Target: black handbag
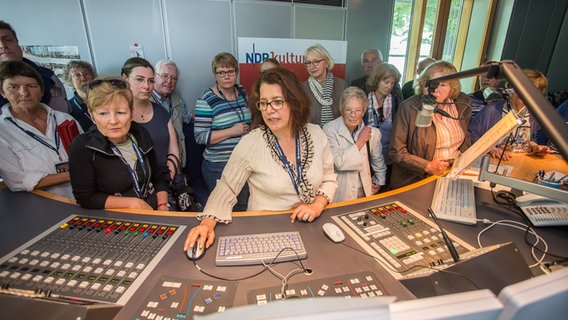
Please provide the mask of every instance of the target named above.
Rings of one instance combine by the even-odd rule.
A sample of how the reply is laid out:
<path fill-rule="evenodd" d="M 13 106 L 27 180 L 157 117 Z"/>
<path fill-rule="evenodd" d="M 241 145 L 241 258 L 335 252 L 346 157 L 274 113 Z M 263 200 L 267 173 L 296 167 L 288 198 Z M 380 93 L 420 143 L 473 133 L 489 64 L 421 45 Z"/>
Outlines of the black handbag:
<path fill-rule="evenodd" d="M 173 199 L 174 199 L 176 208 L 173 208 L 177 211 L 181 211 L 188 212 L 186 211 L 195 212 L 202 211 L 202 206 L 198 203 L 196 201 L 193 195 L 193 188 L 189 186 L 186 175 L 180 170 L 180 162 L 178 157 L 172 154 L 167 154 L 167 161 L 171 163 L 175 169 L 175 173 L 170 185 L 170 188 Z"/>

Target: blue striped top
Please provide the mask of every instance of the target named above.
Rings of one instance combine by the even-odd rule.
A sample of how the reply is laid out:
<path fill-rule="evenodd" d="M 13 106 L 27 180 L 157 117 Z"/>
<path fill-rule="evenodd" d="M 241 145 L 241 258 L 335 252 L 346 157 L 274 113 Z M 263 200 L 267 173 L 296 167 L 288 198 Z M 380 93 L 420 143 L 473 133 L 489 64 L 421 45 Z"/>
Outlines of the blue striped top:
<path fill-rule="evenodd" d="M 210 144 L 212 131 L 227 129 L 240 122 L 250 123 L 251 117 L 251 113 L 246 104 L 245 97 L 239 94 L 236 101 L 229 101 L 218 96 L 208 87 L 202 94 L 201 98 L 197 100 L 195 111 L 195 123 L 194 136 L 197 143 L 207 145 L 203 154 L 204 159 L 213 162 L 227 162 L 233 150 L 241 138 L 241 136 L 231 137 L 216 144 Z M 241 91 L 246 95 L 245 89 L 241 86 Z"/>

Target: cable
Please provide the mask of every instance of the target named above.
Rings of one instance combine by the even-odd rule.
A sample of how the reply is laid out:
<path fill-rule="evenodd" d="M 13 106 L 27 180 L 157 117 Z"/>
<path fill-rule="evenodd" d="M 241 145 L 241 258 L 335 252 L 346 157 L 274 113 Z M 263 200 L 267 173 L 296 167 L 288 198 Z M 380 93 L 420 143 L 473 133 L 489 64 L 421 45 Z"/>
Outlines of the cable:
<path fill-rule="evenodd" d="M 466 117 L 454 117 L 444 110 L 439 108 L 438 109 L 438 105 L 453 105 L 451 104 L 458 105 L 465 105 L 471 107 L 469 103 L 459 102 L 455 101 L 457 102 L 435 102 L 435 107 L 433 112 L 441 115 L 447 118 L 455 120 L 464 120 L 468 118 Z"/>
<path fill-rule="evenodd" d="M 197 264 L 195 260 L 192 261 L 197 269 L 202 273 L 208 276 L 219 280 L 228 281 L 239 281 L 249 279 L 259 275 L 270 269 L 268 268 L 276 263 L 277 258 L 285 251 L 288 250 L 292 250 L 297 257 L 297 260 L 293 260 L 292 262 L 296 261 L 300 263 L 301 270 L 307 274 L 311 274 L 312 270 L 309 268 L 305 268 L 297 252 L 293 248 L 287 247 L 281 249 L 279 253 L 275 256 L 271 262 L 267 265 L 263 262 L 264 268 L 256 273 L 241 278 L 237 278 L 233 279 L 225 278 L 211 274 L 205 271 Z M 291 261 L 286 261 L 289 262 Z"/>
<path fill-rule="evenodd" d="M 495 194 L 492 185 L 491 191 L 494 202 L 518 215 L 522 218 L 525 223 L 521 225 L 527 228 L 524 239 L 525 243 L 531 247 L 533 251 L 536 250 L 543 254 L 560 259 L 559 261 L 563 261 L 568 260 L 568 257 L 562 256 L 546 251 L 544 251 L 534 245 L 528 240 L 527 236 L 528 236 L 531 223 L 530 222 L 523 213 L 521 209 L 516 205 L 516 195 L 508 191 L 501 190 Z M 485 219 L 481 220 L 477 220 L 486 223 L 490 223 L 490 221 Z"/>
<path fill-rule="evenodd" d="M 477 289 L 481 289 L 474 281 L 463 275 L 456 272 L 451 271 L 442 269 L 438 269 L 430 266 L 415 265 L 409 268 L 399 271 L 397 271 L 377 257 L 359 249 L 349 245 L 344 242 L 342 242 L 343 245 L 358 252 L 370 257 L 376 260 L 380 264 L 387 269 L 395 273 L 400 274 L 412 271 L 417 268 L 425 269 L 429 269 L 437 272 L 441 272 L 446 274 L 455 276 L 463 279 L 467 281 L 471 284 Z"/>
<path fill-rule="evenodd" d="M 514 211 L 521 216 L 525 222 L 526 225 L 530 227 L 531 223 L 518 206 L 515 206 L 514 209 L 519 211 Z M 568 260 L 568 257 L 564 256 L 562 256 L 548 252 L 547 251 L 547 255 L 557 258 L 561 259 L 561 261 L 564 260 Z M 530 245 L 530 243 L 528 241 L 527 236 L 528 230 L 526 230 L 525 233 L 525 237 L 524 239 L 526 243 Z M 541 248 L 536 247 L 534 249 L 542 253 L 544 252 L 540 249 Z"/>
<path fill-rule="evenodd" d="M 516 205 L 516 196 L 512 193 L 508 191 L 502 190 L 501 190 L 496 193 L 494 191 L 494 187 L 491 187 L 491 191 L 492 197 L 494 202 L 505 208 L 510 209 Z"/>
<path fill-rule="evenodd" d="M 487 219 L 477 219 L 485 224 L 489 224 L 489 226 L 480 231 L 477 236 L 477 240 L 479 248 L 483 248 L 481 241 L 481 235 L 492 228 L 497 225 L 510 227 L 525 231 L 525 240 L 527 233 L 534 234 L 536 241 L 534 244 L 530 244 L 532 248 L 531 249 L 531 254 L 536 263 L 528 267 L 533 268 L 537 266 L 544 267 L 543 261 L 547 254 L 548 249 L 548 245 L 545 240 L 536 233 L 530 226 L 517 221 L 509 220 L 501 220 L 494 222 Z M 538 258 L 534 248 L 541 242 L 542 242 L 545 248 L 542 252 L 542 256 Z M 544 271 L 544 269 L 543 272 L 548 273 Z"/>
<path fill-rule="evenodd" d="M 298 268 L 291 271 L 285 276 L 284 276 L 276 271 L 271 265 L 268 265 L 263 262 L 263 264 L 272 274 L 281 279 L 282 284 L 281 287 L 281 292 L 282 300 L 286 300 L 288 297 L 286 291 L 287 291 L 288 281 L 292 276 L 298 273 L 302 273 L 302 272 L 308 275 L 312 273 L 307 274 L 306 269 Z"/>

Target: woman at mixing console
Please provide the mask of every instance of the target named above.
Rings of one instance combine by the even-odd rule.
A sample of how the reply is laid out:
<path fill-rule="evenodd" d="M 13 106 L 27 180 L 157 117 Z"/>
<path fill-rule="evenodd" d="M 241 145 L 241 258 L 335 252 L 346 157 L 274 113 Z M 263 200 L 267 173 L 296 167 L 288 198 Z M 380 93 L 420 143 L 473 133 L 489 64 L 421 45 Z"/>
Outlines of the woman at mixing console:
<path fill-rule="evenodd" d="M 151 210 L 155 208 L 164 211 L 168 211 L 168 178 L 167 169 L 158 165 L 154 149 L 150 135 L 144 128 L 132 121 L 133 103 L 133 95 L 126 82 L 120 79 L 110 78 L 100 78 L 88 83 L 87 102 L 88 111 L 95 125 L 88 132 L 77 137 L 71 145 L 69 158 L 70 178 L 74 196 L 81 206 L 94 209 L 111 208 L 130 208 Z"/>
<path fill-rule="evenodd" d="M 281 68 L 264 71 L 252 91 L 249 102 L 252 113 L 252 125 L 255 129 L 243 137 L 235 148 L 202 213 L 197 216 L 201 223 L 190 231 L 185 242 L 184 250 L 195 246 L 199 237 L 199 247 L 209 247 L 214 241 L 214 227 L 218 222 L 231 223 L 231 209 L 235 203 L 237 195 L 247 181 L 250 192 L 247 211 L 278 210 L 293 210 L 290 218 L 292 222 L 296 220 L 311 222 L 318 217 L 333 198 L 337 185 L 333 165 L 333 157 L 326 136 L 319 126 L 308 123 L 310 112 L 310 99 L 302 88 L 301 82 L 291 71 Z"/>

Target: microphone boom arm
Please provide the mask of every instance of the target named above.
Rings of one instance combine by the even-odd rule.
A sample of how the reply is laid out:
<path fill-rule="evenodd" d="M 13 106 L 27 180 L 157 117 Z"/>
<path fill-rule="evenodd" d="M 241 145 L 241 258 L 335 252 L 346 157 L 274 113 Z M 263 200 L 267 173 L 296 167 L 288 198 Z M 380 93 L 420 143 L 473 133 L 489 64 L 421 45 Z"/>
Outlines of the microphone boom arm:
<path fill-rule="evenodd" d="M 525 75 L 520 67 L 513 60 L 505 60 L 500 62 L 435 78 L 428 80 L 425 85 L 428 89 L 428 93 L 433 93 L 441 81 L 470 77 L 485 73 L 490 78 L 506 79 L 520 96 L 525 103 L 528 109 L 538 122 L 549 139 L 556 144 L 558 150 L 564 159 L 568 161 L 568 130 L 568 126 L 558 114 L 555 109 L 544 96 Z"/>

